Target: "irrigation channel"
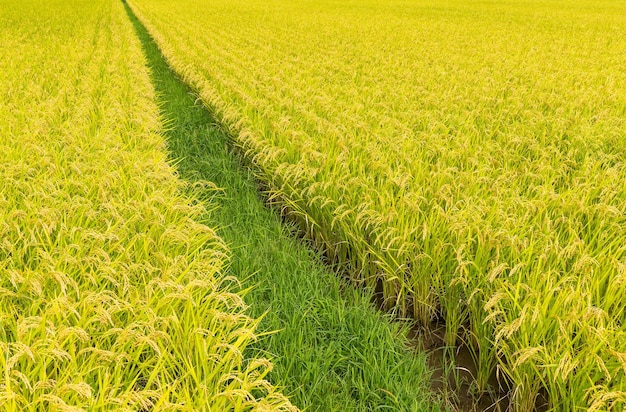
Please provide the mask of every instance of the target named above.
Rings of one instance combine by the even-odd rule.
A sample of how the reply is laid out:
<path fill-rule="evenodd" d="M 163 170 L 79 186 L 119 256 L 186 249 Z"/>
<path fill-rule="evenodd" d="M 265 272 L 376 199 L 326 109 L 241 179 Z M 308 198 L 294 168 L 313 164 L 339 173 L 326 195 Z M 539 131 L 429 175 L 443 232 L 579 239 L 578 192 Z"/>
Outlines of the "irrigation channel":
<path fill-rule="evenodd" d="M 232 250 L 231 272 L 252 288 L 245 296 L 253 316 L 263 316 L 260 329 L 273 331 L 259 341 L 251 350 L 267 354 L 274 359 L 275 369 L 271 376 L 297 406 L 309 410 L 419 410 L 498 411 L 508 409 L 507 384 L 493 377 L 491 392 L 477 396 L 472 393 L 472 372 L 475 366 L 466 348 L 445 348 L 436 323 L 427 328 L 414 326 L 411 322 L 381 312 L 382 304 L 376 292 L 352 287 L 341 274 L 340 268 L 331 268 L 323 263 L 323 251 L 315 251 L 300 235 L 298 229 L 282 216 L 276 208 L 268 208 L 260 189 L 262 182 L 256 182 L 252 173 L 237 153 L 229 138 L 194 94 L 171 70 L 145 28 L 123 0 L 125 8 L 142 44 L 167 128 L 166 137 L 170 154 L 178 169 L 180 178 L 197 187 L 199 182 L 211 182 L 223 190 L 218 200 L 221 208 L 206 215 Z M 215 190 L 206 191 L 215 197 Z"/>

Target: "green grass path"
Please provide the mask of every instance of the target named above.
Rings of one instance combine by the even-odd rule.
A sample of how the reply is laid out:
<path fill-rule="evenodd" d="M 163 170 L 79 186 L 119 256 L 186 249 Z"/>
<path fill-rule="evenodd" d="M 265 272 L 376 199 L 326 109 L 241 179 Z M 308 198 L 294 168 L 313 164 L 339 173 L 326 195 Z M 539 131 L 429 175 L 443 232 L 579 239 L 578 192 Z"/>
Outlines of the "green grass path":
<path fill-rule="evenodd" d="M 368 295 L 363 291 L 344 286 L 335 274 L 323 266 L 319 257 L 292 234 L 275 211 L 265 207 L 251 172 L 244 167 L 233 152 L 228 137 L 217 128 L 210 114 L 196 99 L 195 95 L 172 73 L 145 29 L 127 8 L 144 48 L 151 70 L 151 77 L 159 97 L 159 105 L 169 127 L 166 137 L 171 156 L 176 162 L 181 178 L 190 182 L 211 181 L 224 190 L 218 201 L 219 209 L 208 214 L 204 223 L 220 228 L 218 232 L 232 250 L 231 273 L 252 288 L 245 297 L 253 317 L 265 314 L 260 326 L 261 331 L 279 331 L 262 338 L 253 346 L 251 356 L 262 352 L 273 359 L 275 367 L 270 376 L 272 382 L 281 386 L 294 404 L 306 410 L 343 411 L 407 410 L 412 411 L 440 410 L 440 406 L 429 389 L 429 375 L 424 355 L 410 353 L 404 348 L 402 332 L 398 323 L 392 323 L 370 305 Z"/>

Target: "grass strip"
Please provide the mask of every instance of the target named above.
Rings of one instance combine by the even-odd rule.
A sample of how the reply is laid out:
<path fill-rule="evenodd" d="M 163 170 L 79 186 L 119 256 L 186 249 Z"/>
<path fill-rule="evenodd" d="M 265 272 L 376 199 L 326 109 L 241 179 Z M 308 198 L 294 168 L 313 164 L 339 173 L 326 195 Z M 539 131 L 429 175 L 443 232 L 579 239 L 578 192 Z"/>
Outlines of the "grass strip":
<path fill-rule="evenodd" d="M 219 209 L 206 217 L 206 223 L 219 228 L 218 233 L 232 249 L 233 257 L 230 273 L 255 286 L 245 297 L 252 310 L 252 316 L 265 315 L 260 325 L 261 330 L 279 332 L 266 336 L 254 346 L 255 350 L 269 353 L 273 359 L 274 369 L 269 376 L 270 381 L 283 387 L 293 403 L 308 410 L 332 411 L 381 410 L 425 411 L 443 409 L 428 388 L 430 372 L 425 365 L 425 355 L 408 353 L 404 344 L 406 330 L 398 323 L 391 323 L 371 306 L 367 292 L 344 287 L 339 279 L 323 265 L 318 255 L 296 238 L 289 226 L 283 224 L 279 215 L 265 206 L 250 171 L 243 167 L 231 148 L 228 136 L 215 126 L 215 121 L 190 90 L 171 71 L 143 26 L 127 8 L 146 52 L 163 117 L 168 121 L 169 129 L 166 135 L 171 156 L 176 161 L 180 177 L 192 183 L 211 181 L 223 190 L 223 195 L 217 198 Z"/>

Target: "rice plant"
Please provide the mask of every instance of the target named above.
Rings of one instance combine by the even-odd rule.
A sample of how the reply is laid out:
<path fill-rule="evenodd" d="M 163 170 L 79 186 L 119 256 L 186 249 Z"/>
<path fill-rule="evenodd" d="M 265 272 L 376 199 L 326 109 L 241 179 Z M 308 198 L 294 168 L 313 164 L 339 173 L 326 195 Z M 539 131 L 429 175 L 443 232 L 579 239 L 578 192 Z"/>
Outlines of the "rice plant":
<path fill-rule="evenodd" d="M 246 359 L 241 352 L 254 338 L 258 321 L 247 316 L 237 282 L 227 274 L 228 250 L 214 230 L 193 220 L 205 210 L 205 204 L 187 195 L 172 166 L 167 163 L 159 116 L 141 48 L 121 2 L 111 0 L 83 1 L 8 0 L 0 7 L 0 268 L 0 409 L 4 411 L 197 410 L 297 410 L 293 405 L 264 379 L 272 365 L 267 359 Z"/>
<path fill-rule="evenodd" d="M 355 281 L 374 286 L 381 283 L 388 306 L 428 324 L 433 318 L 445 318 L 448 345 L 463 339 L 472 343 L 479 362 L 478 386 L 483 387 L 496 366 L 513 381 L 512 404 L 519 411 L 531 410 L 542 387 L 546 392 L 551 410 L 624 410 L 626 391 L 625 267 L 626 199 L 626 100 L 626 53 L 626 9 L 622 1 L 541 1 L 439 2 L 427 0 L 304 1 L 257 0 L 200 2 L 196 0 L 131 0 L 131 6 L 153 36 L 172 67 L 197 90 L 208 107 L 213 110 L 271 191 L 271 197 L 340 263 L 349 267 Z"/>

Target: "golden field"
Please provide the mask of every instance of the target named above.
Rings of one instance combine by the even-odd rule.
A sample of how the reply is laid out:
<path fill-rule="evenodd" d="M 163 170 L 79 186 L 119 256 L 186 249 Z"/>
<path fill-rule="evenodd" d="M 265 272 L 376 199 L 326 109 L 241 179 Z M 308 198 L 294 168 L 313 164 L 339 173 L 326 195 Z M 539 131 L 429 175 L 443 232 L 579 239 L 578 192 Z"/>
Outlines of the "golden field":
<path fill-rule="evenodd" d="M 447 345 L 469 342 L 479 365 L 476 390 L 486 390 L 487 379 L 496 367 L 513 383 L 512 404 L 518 411 L 532 410 L 543 387 L 551 410 L 623 410 L 626 399 L 626 163 L 626 36 L 626 4 L 616 1 L 519 1 L 451 2 L 389 0 L 337 1 L 220 0 L 198 1 L 131 0 L 130 5 L 147 28 L 176 72 L 197 90 L 203 100 L 230 133 L 276 200 L 338 264 L 347 265 L 354 279 L 371 287 L 381 284 L 388 307 L 426 323 L 445 320 Z"/>
<path fill-rule="evenodd" d="M 167 161 L 159 114 L 140 44 L 121 2 L 110 0 L 86 1 L 9 1 L 0 6 L 0 235 L 0 409 L 4 411 L 201 410 L 295 410 L 288 400 L 264 379 L 272 366 L 266 359 L 246 359 L 241 351 L 255 338 L 256 319 L 248 318 L 237 283 L 227 275 L 228 249 L 214 231 L 194 220 L 205 210 L 200 200 L 192 198 Z"/>

